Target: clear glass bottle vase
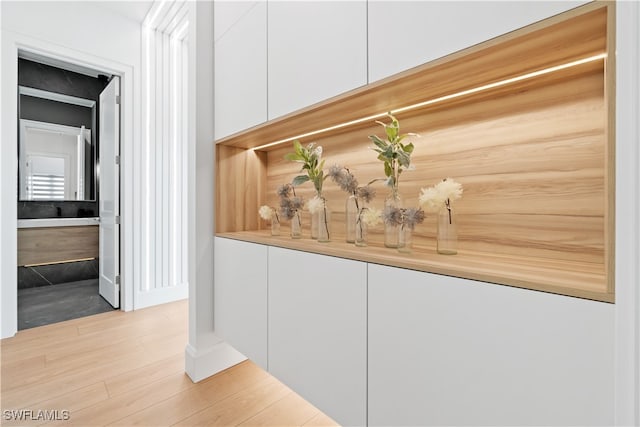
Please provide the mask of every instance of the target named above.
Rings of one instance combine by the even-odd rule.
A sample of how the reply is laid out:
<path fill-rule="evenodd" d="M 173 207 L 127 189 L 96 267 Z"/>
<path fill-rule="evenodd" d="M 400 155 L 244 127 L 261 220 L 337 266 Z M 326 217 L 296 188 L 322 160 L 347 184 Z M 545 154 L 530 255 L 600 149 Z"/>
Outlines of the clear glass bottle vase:
<path fill-rule="evenodd" d="M 392 248 L 398 248 L 398 244 L 399 236 L 400 226 L 395 224 L 389 224 L 385 222 L 384 227 L 384 243 L 385 247 Z M 402 208 L 402 202 L 399 196 L 397 188 L 394 188 L 390 194 L 385 198 L 385 209 L 390 208 L 398 209 Z"/>
<path fill-rule="evenodd" d="M 317 218 L 317 241 L 323 243 L 331 241 L 331 211 L 326 203 L 326 199 L 322 198 L 322 206 L 315 215 Z"/>
<path fill-rule="evenodd" d="M 410 227 L 403 225 L 399 226 L 398 241 L 398 250 L 399 252 L 408 254 L 412 253 L 412 237 L 413 231 Z"/>
<path fill-rule="evenodd" d="M 317 240 L 318 236 L 318 225 L 319 221 L 318 217 L 318 213 L 317 212 L 315 213 L 310 213 L 310 230 L 311 238 L 315 240 Z"/>
<path fill-rule="evenodd" d="M 437 252 L 440 254 L 452 255 L 457 254 L 457 245 L 458 241 L 457 230 L 457 225 L 453 210 L 450 206 L 441 209 L 438 214 L 437 241 Z"/>
<path fill-rule="evenodd" d="M 302 231 L 301 216 L 299 211 L 296 211 L 296 212 L 291 220 L 291 225 L 290 234 L 292 239 L 300 239 L 302 236 Z"/>
<path fill-rule="evenodd" d="M 368 227 L 367 223 L 363 220 L 362 215 L 364 208 L 361 208 L 359 215 L 357 215 L 355 227 L 355 246 L 362 247 L 367 246 Z"/>
<path fill-rule="evenodd" d="M 274 211 L 273 210 L 271 217 L 271 235 L 274 236 L 279 236 L 280 234 L 280 225 L 279 218 L 276 212 Z"/>
<path fill-rule="evenodd" d="M 358 219 L 358 200 L 356 196 L 352 194 L 346 199 L 345 208 L 345 216 L 346 238 L 346 243 L 354 243 L 356 240 L 356 222 Z"/>

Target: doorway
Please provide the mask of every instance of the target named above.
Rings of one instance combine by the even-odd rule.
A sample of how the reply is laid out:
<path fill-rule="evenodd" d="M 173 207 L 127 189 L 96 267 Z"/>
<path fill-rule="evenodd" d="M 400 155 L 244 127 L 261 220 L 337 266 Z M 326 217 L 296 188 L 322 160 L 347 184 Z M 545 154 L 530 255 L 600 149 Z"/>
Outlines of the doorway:
<path fill-rule="evenodd" d="M 54 58 L 18 51 L 18 122 L 20 127 L 18 153 L 18 288 L 17 309 L 19 330 L 112 310 L 120 307 L 120 81 L 119 76 L 61 61 Z"/>

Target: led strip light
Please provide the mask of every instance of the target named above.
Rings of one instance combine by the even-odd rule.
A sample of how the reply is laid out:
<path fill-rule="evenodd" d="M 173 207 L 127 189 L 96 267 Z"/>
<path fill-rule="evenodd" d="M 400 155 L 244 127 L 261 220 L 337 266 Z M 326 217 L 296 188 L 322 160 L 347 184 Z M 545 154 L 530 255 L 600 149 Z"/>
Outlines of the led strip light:
<path fill-rule="evenodd" d="M 393 114 L 396 114 L 432 105 L 460 97 L 477 93 L 548 74 L 588 63 L 596 61 L 603 60 L 607 57 L 606 52 L 596 55 L 570 62 L 540 70 L 484 85 L 443 96 L 431 99 L 393 110 Z M 302 134 L 261 145 L 251 150 L 260 150 L 296 140 L 347 127 L 385 117 L 388 112 L 383 112 L 372 115 Z"/>

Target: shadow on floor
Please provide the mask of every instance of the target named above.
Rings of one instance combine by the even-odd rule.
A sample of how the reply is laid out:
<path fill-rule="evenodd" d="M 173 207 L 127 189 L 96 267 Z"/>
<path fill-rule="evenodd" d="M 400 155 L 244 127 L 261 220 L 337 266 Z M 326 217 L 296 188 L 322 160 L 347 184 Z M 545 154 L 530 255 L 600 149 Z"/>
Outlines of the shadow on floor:
<path fill-rule="evenodd" d="M 91 279 L 61 284 L 22 289 L 18 289 L 18 330 L 22 330 L 105 312 L 115 309 L 98 294 L 98 279 Z"/>

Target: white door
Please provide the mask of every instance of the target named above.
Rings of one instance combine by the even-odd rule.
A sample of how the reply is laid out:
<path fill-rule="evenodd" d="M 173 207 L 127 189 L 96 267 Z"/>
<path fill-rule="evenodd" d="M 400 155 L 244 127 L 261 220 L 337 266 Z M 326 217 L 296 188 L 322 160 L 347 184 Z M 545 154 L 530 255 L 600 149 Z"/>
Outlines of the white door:
<path fill-rule="evenodd" d="M 119 238 L 119 189 L 120 183 L 119 162 L 118 158 L 120 146 L 120 107 L 119 103 L 120 87 L 119 77 L 115 76 L 100 95 L 99 110 L 99 207 L 100 222 L 99 229 L 99 294 L 115 308 L 120 306 L 119 263 L 120 247 Z"/>

